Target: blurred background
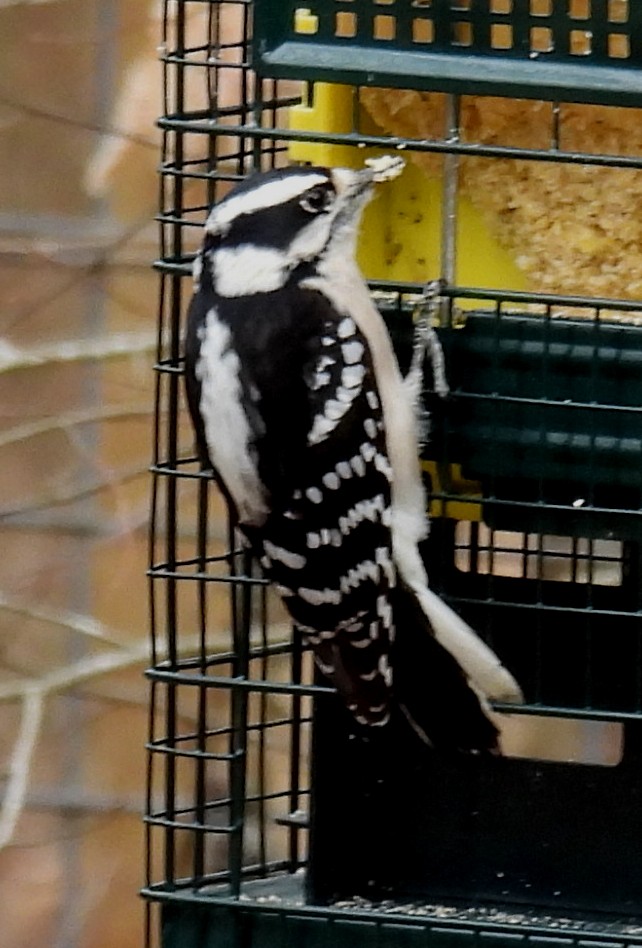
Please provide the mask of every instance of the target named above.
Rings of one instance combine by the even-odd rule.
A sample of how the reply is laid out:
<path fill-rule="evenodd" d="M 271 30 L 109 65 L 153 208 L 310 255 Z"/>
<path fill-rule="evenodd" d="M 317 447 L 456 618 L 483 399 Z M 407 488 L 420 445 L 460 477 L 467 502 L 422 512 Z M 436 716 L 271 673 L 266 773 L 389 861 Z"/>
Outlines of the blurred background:
<path fill-rule="evenodd" d="M 158 136 L 152 123 L 161 110 L 161 77 L 157 50 L 160 40 L 160 4 L 145 0 L 0 0 L 0 517 L 2 536 L 0 563 L 0 883 L 2 948 L 128 948 L 142 944 L 143 907 L 136 894 L 143 880 L 143 828 L 147 686 L 142 676 L 148 649 L 146 568 L 150 446 L 157 283 L 151 264 L 158 250 L 156 229 Z"/>

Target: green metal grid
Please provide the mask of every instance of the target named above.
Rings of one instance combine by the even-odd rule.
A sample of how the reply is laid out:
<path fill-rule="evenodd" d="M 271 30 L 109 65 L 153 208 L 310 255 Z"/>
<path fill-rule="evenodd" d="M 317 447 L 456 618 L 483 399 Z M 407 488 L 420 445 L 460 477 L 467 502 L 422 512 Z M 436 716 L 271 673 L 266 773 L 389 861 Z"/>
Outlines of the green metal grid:
<path fill-rule="evenodd" d="M 259 75 L 474 94 L 486 94 L 634 106 L 642 102 L 642 6 L 635 0 L 286 0 L 255 0 L 254 67 Z"/>

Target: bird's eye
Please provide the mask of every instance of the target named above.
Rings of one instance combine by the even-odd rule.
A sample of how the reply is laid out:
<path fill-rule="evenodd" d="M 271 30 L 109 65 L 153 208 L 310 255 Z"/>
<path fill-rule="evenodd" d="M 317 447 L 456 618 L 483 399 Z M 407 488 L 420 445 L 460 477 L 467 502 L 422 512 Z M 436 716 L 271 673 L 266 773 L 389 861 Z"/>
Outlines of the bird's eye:
<path fill-rule="evenodd" d="M 330 192 L 326 188 L 320 187 L 316 187 L 309 190 L 301 199 L 300 205 L 303 209 L 312 214 L 317 214 L 322 212 L 328 208 L 331 203 L 332 199 Z"/>

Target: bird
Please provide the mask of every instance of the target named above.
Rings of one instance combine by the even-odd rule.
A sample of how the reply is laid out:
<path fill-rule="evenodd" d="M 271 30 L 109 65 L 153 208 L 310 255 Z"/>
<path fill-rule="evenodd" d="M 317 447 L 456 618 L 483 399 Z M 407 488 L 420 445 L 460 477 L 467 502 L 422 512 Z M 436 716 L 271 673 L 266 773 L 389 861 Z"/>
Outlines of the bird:
<path fill-rule="evenodd" d="M 373 734 L 396 720 L 404 721 L 428 748 L 476 753 L 500 753 L 497 728 L 489 713 L 489 700 L 522 701 L 519 685 L 497 656 L 430 587 L 419 547 L 427 532 L 426 504 L 419 466 L 413 399 L 401 373 L 388 332 L 356 261 L 356 238 L 362 212 L 378 184 L 396 177 L 404 167 L 400 157 L 383 155 L 357 169 L 295 164 L 248 175 L 210 208 L 193 268 L 193 292 L 187 314 L 184 351 L 186 397 L 201 465 L 211 471 L 228 502 L 234 522 L 280 596 L 297 631 L 311 651 L 320 674 L 338 691 L 357 734 Z"/>

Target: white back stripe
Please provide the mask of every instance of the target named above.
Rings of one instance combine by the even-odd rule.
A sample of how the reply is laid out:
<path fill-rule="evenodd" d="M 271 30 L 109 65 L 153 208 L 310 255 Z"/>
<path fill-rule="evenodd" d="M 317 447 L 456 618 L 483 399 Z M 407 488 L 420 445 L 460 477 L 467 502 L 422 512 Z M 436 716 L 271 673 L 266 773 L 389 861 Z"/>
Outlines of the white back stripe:
<path fill-rule="evenodd" d="M 230 347 L 231 337 L 229 329 L 217 317 L 216 311 L 213 307 L 207 314 L 199 357 L 194 371 L 201 384 L 200 412 L 203 419 L 208 450 L 211 460 L 232 495 L 242 523 L 262 524 L 267 513 L 267 504 L 252 450 L 252 433 L 242 405 L 238 354 Z"/>

